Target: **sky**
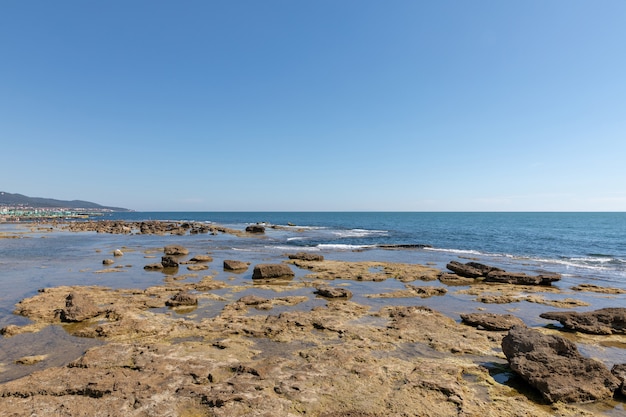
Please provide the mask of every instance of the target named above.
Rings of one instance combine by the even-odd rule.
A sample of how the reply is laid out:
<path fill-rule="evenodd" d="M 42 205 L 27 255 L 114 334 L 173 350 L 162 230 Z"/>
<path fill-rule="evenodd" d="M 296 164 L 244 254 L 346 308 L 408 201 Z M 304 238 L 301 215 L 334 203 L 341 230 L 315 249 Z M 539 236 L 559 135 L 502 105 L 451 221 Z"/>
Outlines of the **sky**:
<path fill-rule="evenodd" d="M 142 211 L 626 211 L 626 2 L 622 0 L 584 1 L 577 0 L 473 1 L 268 0 L 200 1 L 122 0 L 98 1 L 1 0 L 0 5 L 0 191 L 67 200 L 79 199 Z"/>

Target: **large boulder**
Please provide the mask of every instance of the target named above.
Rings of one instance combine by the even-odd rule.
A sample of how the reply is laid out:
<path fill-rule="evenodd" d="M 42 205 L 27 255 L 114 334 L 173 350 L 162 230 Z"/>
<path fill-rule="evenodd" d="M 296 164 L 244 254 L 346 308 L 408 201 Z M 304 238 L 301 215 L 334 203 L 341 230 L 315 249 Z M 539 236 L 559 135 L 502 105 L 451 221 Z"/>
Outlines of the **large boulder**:
<path fill-rule="evenodd" d="M 92 318 L 98 315 L 100 312 L 97 306 L 89 296 L 78 293 L 71 293 L 67 295 L 65 308 L 58 311 L 59 317 L 63 322 L 78 322 Z"/>
<path fill-rule="evenodd" d="M 502 340 L 502 349 L 508 360 L 512 370 L 540 392 L 545 399 L 552 403 L 557 402 L 586 402 L 612 398 L 615 392 L 620 386 L 620 382 L 601 362 L 582 356 L 579 352 L 575 344 L 562 337 L 554 335 L 545 335 L 538 331 L 520 326 L 514 326 Z"/>
<path fill-rule="evenodd" d="M 262 279 L 285 278 L 290 278 L 295 275 L 289 266 L 284 264 L 257 264 L 254 268 L 252 279 Z"/>
<path fill-rule="evenodd" d="M 551 320 L 557 320 L 567 329 L 578 331 L 585 333 L 601 335 L 620 334 L 626 334 L 626 308 L 605 308 L 597 310 L 583 313 L 567 311 L 565 312 L 549 312 L 540 314 L 540 317 Z"/>

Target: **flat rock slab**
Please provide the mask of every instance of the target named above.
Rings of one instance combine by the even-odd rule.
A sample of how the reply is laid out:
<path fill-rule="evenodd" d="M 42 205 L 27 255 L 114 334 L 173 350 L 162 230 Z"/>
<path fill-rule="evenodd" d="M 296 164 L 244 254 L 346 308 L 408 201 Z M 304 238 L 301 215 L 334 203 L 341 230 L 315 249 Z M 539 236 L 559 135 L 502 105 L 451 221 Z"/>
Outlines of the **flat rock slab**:
<path fill-rule="evenodd" d="M 291 269 L 288 265 L 282 264 L 257 264 L 254 268 L 252 279 L 267 279 L 291 277 L 295 276 L 294 272 Z"/>
<path fill-rule="evenodd" d="M 224 270 L 237 271 L 242 271 L 248 269 L 248 268 L 250 264 L 247 262 L 240 261 L 236 260 L 224 260 L 223 263 L 223 268 Z"/>
<path fill-rule="evenodd" d="M 551 320 L 557 320 L 567 329 L 578 331 L 585 333 L 601 335 L 620 334 L 626 334 L 626 308 L 605 308 L 593 311 L 580 313 L 576 312 L 549 312 L 540 314 L 540 317 Z"/>
<path fill-rule="evenodd" d="M 525 326 L 524 322 L 520 319 L 510 314 L 479 313 L 460 314 L 460 316 L 464 323 L 476 327 L 481 327 L 487 330 L 496 331 L 505 331 L 510 329 L 514 326 Z"/>
<path fill-rule="evenodd" d="M 182 246 L 178 245 L 167 245 L 169 246 L 165 246 L 164 251 L 165 254 L 174 256 L 187 255 L 189 254 L 189 250 L 186 248 Z"/>
<path fill-rule="evenodd" d="M 559 402 L 587 402 L 612 398 L 616 390 L 620 387 L 621 383 L 601 362 L 582 356 L 579 352 L 575 344 L 562 337 L 554 335 L 545 335 L 538 331 L 515 325 L 502 340 L 502 349 L 508 360 L 512 370 L 540 392 L 545 399 L 552 403 Z"/>

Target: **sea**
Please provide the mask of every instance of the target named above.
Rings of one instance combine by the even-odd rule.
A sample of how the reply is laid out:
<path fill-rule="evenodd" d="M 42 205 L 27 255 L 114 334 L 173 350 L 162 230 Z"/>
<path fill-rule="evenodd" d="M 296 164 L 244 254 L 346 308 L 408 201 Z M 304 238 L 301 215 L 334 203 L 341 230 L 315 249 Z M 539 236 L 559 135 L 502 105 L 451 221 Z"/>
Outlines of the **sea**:
<path fill-rule="evenodd" d="M 215 258 L 208 273 L 232 285 L 248 285 L 250 289 L 238 294 L 228 294 L 223 289 L 220 295 L 233 299 L 255 291 L 251 283 L 252 268 L 234 277 L 221 269 L 223 259 L 235 259 L 257 264 L 283 261 L 288 253 L 306 251 L 320 254 L 330 260 L 395 262 L 425 264 L 444 270 L 450 261 L 476 261 L 516 272 L 561 274 L 563 279 L 555 284 L 563 293 L 542 295 L 554 299 L 574 298 L 589 302 L 586 306 L 572 307 L 576 311 L 626 306 L 626 294 L 612 295 L 573 291 L 572 287 L 583 283 L 626 290 L 626 212 L 601 212 L 117 212 L 99 216 L 96 220 L 148 221 L 152 220 L 198 222 L 242 230 L 253 223 L 266 226 L 265 234 L 242 237 L 229 234 L 168 235 L 164 236 L 134 234 L 116 235 L 92 232 L 68 232 L 43 224 L 16 223 L 0 225 L 0 235 L 15 237 L 0 239 L 0 328 L 10 324 L 25 325 L 29 319 L 12 314 L 15 304 L 24 298 L 32 296 L 41 288 L 64 285 L 99 285 L 115 288 L 143 288 L 164 283 L 165 274 L 143 269 L 165 244 L 181 244 L 195 253 L 209 253 Z M 334 284 L 348 287 L 354 293 L 353 300 L 377 308 L 391 304 L 417 304 L 430 306 L 460 321 L 459 313 L 481 311 L 516 314 L 531 326 L 547 326 L 547 322 L 539 317 L 540 312 L 564 310 L 546 305 L 529 303 L 499 304 L 481 304 L 470 294 L 463 293 L 463 287 L 449 288 L 446 296 L 421 299 L 368 298 L 368 294 L 402 290 L 405 284 L 393 279 L 380 283 L 347 281 L 339 280 Z M 93 342 L 70 337 L 56 326 L 38 335 L 0 338 L 0 365 L 23 353 L 26 345 L 36 354 L 37 345 L 67 352 L 57 358 L 60 364 Z M 626 362 L 626 343 L 615 348 L 580 347 L 583 352 L 603 360 L 606 364 Z M 125 266 L 116 273 L 103 273 L 102 260 L 111 256 L 114 249 L 123 249 L 124 257 L 116 262 Z M 311 295 L 311 302 L 298 307 L 308 308 L 325 302 L 314 297 L 310 288 L 298 287 L 284 294 Z M 196 316 L 218 314 L 223 304 L 197 309 Z M 12 369 L 0 376 L 0 382 L 19 376 L 23 369 Z M 297 270 L 295 281 L 305 279 L 308 271 Z M 415 285 L 444 285 L 437 281 Z"/>

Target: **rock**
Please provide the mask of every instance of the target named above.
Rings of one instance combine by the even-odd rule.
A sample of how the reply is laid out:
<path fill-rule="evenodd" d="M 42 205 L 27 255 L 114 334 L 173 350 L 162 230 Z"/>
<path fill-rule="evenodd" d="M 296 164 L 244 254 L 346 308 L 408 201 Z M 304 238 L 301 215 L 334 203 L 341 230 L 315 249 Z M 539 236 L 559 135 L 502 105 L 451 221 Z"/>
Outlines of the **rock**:
<path fill-rule="evenodd" d="M 189 260 L 192 262 L 212 262 L 213 260 L 213 258 L 209 255 L 196 255 Z"/>
<path fill-rule="evenodd" d="M 154 264 L 149 264 L 145 266 L 144 267 L 145 270 L 161 270 L 164 268 L 162 263 L 152 263 Z"/>
<path fill-rule="evenodd" d="M 115 261 L 112 259 L 105 259 L 102 261 L 103 265 L 109 265 L 114 264 Z"/>
<path fill-rule="evenodd" d="M 164 251 L 165 255 L 178 256 L 184 255 L 188 255 L 189 254 L 189 250 L 182 246 L 178 245 L 169 245 L 164 247 Z"/>
<path fill-rule="evenodd" d="M 172 297 L 170 300 L 166 301 L 166 305 L 171 307 L 186 306 L 193 306 L 198 304 L 198 300 L 196 296 L 186 291 L 181 291 Z"/>
<path fill-rule="evenodd" d="M 178 268 L 179 264 L 172 256 L 163 256 L 161 262 L 162 266 L 165 268 Z"/>
<path fill-rule="evenodd" d="M 602 287 L 597 285 L 591 284 L 580 284 L 571 288 L 571 289 L 575 291 L 585 291 L 598 293 L 609 294 L 625 294 L 626 290 L 610 287 Z"/>
<path fill-rule="evenodd" d="M 294 273 L 288 265 L 282 264 L 257 264 L 254 268 L 252 279 L 264 279 L 283 278 L 287 277 L 288 279 L 296 275 Z"/>
<path fill-rule="evenodd" d="M 238 271 L 242 270 L 246 270 L 250 264 L 246 262 L 234 260 L 224 260 L 223 263 L 223 269 L 225 270 Z"/>
<path fill-rule="evenodd" d="M 62 322 L 78 322 L 89 319 L 98 315 L 100 312 L 98 308 L 91 298 L 86 295 L 72 292 L 66 296 L 66 307 L 60 310 L 59 315 Z"/>
<path fill-rule="evenodd" d="M 250 295 L 242 297 L 237 301 L 246 305 L 250 305 L 253 306 L 267 303 L 270 301 L 269 299 L 253 295 Z"/>
<path fill-rule="evenodd" d="M 326 298 L 350 298 L 353 294 L 348 290 L 343 288 L 333 287 L 319 287 L 315 292 L 315 294 L 319 295 Z"/>
<path fill-rule="evenodd" d="M 261 225 L 255 224 L 257 225 L 251 225 L 246 227 L 245 231 L 249 233 L 253 233 L 260 234 L 265 233 L 265 227 Z"/>
<path fill-rule="evenodd" d="M 456 274 L 441 273 L 438 278 L 440 282 L 446 285 L 453 286 L 465 286 L 470 285 L 476 281 L 472 278 L 462 277 Z"/>
<path fill-rule="evenodd" d="M 483 271 L 474 267 L 455 261 L 451 261 L 445 266 L 456 274 L 462 277 L 471 278 L 477 278 L 483 276 Z"/>
<path fill-rule="evenodd" d="M 490 272 L 495 271 L 502 271 L 501 269 L 476 262 L 470 262 L 463 264 L 456 261 L 452 261 L 446 265 L 446 268 L 456 273 L 457 275 L 468 278 L 476 278 L 480 277 L 485 276 Z"/>
<path fill-rule="evenodd" d="M 561 276 L 557 274 L 547 275 L 539 275 L 533 276 L 522 273 L 518 273 L 502 271 L 492 271 L 487 274 L 485 278 L 485 282 L 491 282 L 504 283 L 518 285 L 549 285 L 553 282 L 560 280 Z"/>
<path fill-rule="evenodd" d="M 32 365 L 40 362 L 46 359 L 47 359 L 48 355 L 35 355 L 33 356 L 25 356 L 20 358 L 15 361 L 16 364 L 25 365 Z"/>
<path fill-rule="evenodd" d="M 554 335 L 545 335 L 538 331 L 515 325 L 502 340 L 502 349 L 509 362 L 511 369 L 540 392 L 545 399 L 552 403 L 557 402 L 586 402 L 612 398 L 620 382 L 601 362 L 582 356 L 578 351 L 575 344 L 562 337 Z"/>
<path fill-rule="evenodd" d="M 195 264 L 191 265 L 189 265 L 188 264 L 187 269 L 191 271 L 197 271 L 206 270 L 210 267 L 208 265 L 204 264 Z"/>
<path fill-rule="evenodd" d="M 299 252 L 297 253 L 288 255 L 289 259 L 295 259 L 307 261 L 323 261 L 324 259 L 323 255 L 310 253 L 306 252 Z"/>
<path fill-rule="evenodd" d="M 615 364 L 611 370 L 611 373 L 615 376 L 621 381 L 621 385 L 619 389 L 619 390 L 622 395 L 626 395 L 626 364 Z"/>
<path fill-rule="evenodd" d="M 520 319 L 510 314 L 479 313 L 470 313 L 466 314 L 461 314 L 460 316 L 464 323 L 476 327 L 481 327 L 487 330 L 498 331 L 505 331 L 511 329 L 514 325 L 525 326 L 524 322 Z"/>
<path fill-rule="evenodd" d="M 117 249 L 113 251 L 113 255 L 116 257 L 120 257 L 123 256 L 123 252 L 119 249 Z"/>
<path fill-rule="evenodd" d="M 541 318 L 559 321 L 565 328 L 585 333 L 601 335 L 620 334 L 626 334 L 626 308 L 606 308 L 593 311 L 580 313 L 576 312 L 549 312 L 540 314 Z"/>

